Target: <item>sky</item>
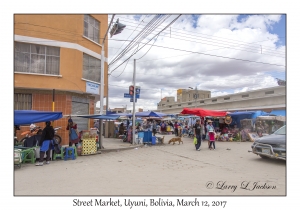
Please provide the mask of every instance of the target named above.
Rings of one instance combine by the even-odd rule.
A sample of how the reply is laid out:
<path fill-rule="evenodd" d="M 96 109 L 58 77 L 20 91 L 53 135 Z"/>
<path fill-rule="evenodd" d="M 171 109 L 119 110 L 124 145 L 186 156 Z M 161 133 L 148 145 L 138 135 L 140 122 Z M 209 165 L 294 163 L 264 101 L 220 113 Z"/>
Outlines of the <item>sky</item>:
<path fill-rule="evenodd" d="M 276 86 L 278 78 L 286 81 L 286 15 L 258 14 L 221 14 L 217 15 L 209 14 L 202 15 L 198 14 L 162 14 L 158 16 L 154 14 L 136 14 L 124 15 L 118 14 L 114 16 L 113 23 L 119 19 L 119 23 L 126 25 L 122 32 L 113 36 L 108 35 L 109 93 L 109 101 L 108 105 L 109 109 L 126 107 L 131 111 L 133 103 L 128 98 L 124 98 L 124 93 L 128 93 L 129 86 L 133 84 L 134 59 L 136 59 L 136 85 L 141 87 L 140 97 L 135 106 L 144 110 L 156 110 L 161 98 L 174 96 L 176 101 L 176 89 L 187 89 L 191 87 L 212 92 L 211 97 Z M 108 22 L 109 24 L 113 15 L 109 15 Z"/>

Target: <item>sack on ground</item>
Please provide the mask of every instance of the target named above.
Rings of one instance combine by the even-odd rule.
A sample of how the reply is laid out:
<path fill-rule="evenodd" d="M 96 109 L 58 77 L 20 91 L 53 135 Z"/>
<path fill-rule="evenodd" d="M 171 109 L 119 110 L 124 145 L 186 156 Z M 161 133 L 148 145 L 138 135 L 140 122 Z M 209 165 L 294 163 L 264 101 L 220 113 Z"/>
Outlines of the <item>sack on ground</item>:
<path fill-rule="evenodd" d="M 197 138 L 195 136 L 194 139 L 193 143 L 196 144 L 197 144 Z"/>

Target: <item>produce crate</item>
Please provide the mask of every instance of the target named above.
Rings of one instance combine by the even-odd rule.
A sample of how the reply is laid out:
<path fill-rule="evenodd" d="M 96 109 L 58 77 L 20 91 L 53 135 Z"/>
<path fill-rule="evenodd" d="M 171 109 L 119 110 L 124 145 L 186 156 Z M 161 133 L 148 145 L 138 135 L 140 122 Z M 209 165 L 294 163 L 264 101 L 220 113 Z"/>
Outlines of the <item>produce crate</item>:
<path fill-rule="evenodd" d="M 97 151 L 96 138 L 87 138 L 82 140 L 82 150 L 81 155 L 84 155 L 95 154 Z"/>

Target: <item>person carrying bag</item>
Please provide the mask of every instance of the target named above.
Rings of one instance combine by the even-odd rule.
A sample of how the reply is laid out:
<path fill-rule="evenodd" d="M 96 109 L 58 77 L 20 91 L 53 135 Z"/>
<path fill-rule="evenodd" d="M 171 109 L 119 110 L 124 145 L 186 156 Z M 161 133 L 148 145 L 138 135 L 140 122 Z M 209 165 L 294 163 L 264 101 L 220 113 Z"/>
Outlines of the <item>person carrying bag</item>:
<path fill-rule="evenodd" d="M 72 119 L 71 118 L 68 120 L 68 124 L 66 130 L 69 130 L 69 146 L 77 145 L 77 144 L 79 141 L 80 140 L 77 132 L 77 124 L 74 124 Z"/>

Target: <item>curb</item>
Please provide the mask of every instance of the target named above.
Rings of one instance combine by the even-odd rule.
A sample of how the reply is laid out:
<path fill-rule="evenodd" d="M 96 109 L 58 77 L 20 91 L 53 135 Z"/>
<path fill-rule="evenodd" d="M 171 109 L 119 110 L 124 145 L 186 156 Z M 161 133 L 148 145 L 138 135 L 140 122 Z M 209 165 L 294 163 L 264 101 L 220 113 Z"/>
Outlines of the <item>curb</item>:
<path fill-rule="evenodd" d="M 128 150 L 137 148 L 144 147 L 143 143 L 142 145 L 131 146 L 129 147 L 121 148 L 107 149 L 101 149 L 97 151 L 97 154 L 101 154 L 103 152 L 111 152 L 115 151 Z"/>

